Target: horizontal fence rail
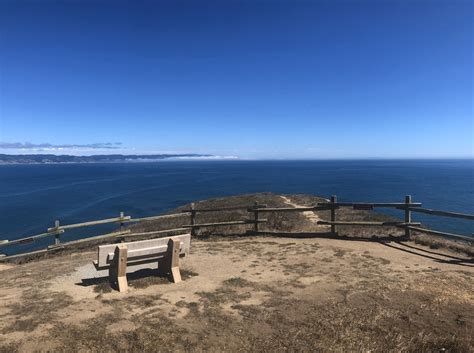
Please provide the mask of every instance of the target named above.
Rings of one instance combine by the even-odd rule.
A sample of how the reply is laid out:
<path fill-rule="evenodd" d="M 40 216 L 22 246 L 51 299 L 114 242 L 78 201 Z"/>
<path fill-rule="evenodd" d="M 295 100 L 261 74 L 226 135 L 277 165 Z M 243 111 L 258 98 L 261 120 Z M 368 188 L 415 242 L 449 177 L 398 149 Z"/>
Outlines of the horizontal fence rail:
<path fill-rule="evenodd" d="M 197 209 L 193 202 L 189 208 L 176 213 L 137 218 L 126 216 L 122 211 L 118 217 L 71 224 L 62 225 L 56 219 L 54 227 L 47 228 L 47 232 L 14 240 L 0 240 L 0 248 L 14 245 L 29 244 L 48 237 L 54 237 L 55 242 L 45 249 L 34 251 L 27 254 L 41 253 L 79 244 L 107 239 L 113 239 L 117 241 L 143 236 L 158 236 L 175 232 L 190 231 L 192 235 L 196 235 L 196 230 L 201 228 L 243 225 L 253 225 L 253 231 L 259 234 L 259 224 L 266 223 L 267 219 L 258 218 L 261 213 L 330 211 L 330 220 L 318 220 L 317 224 L 331 226 L 331 232 L 337 234 L 337 226 L 380 226 L 384 227 L 391 226 L 405 229 L 405 236 L 410 239 L 412 231 L 459 240 L 473 244 L 474 237 L 421 228 L 421 222 L 412 222 L 412 212 L 438 216 L 474 220 L 474 215 L 461 213 L 422 208 L 422 203 L 412 202 L 410 196 L 405 196 L 405 202 L 366 203 L 338 202 L 336 196 L 332 196 L 329 202 L 319 202 L 312 206 L 298 207 L 267 207 L 267 205 L 256 202 L 252 205 L 246 205 L 231 207 Z M 365 221 L 337 221 L 337 211 L 340 207 L 351 207 L 355 210 L 371 210 L 375 208 L 393 208 L 403 211 L 405 216 L 403 221 L 371 222 Z M 135 223 L 182 217 L 189 217 L 190 223 L 181 225 L 177 228 L 154 231 L 132 233 L 130 229 L 123 229 L 124 225 L 128 223 Z M 68 230 L 114 223 L 119 225 L 119 230 L 106 234 L 65 242 L 60 241 L 62 234 Z M 197 213 L 244 211 L 253 216 L 248 219 L 234 220 L 222 222 L 204 223 L 196 223 Z M 26 254 L 18 254 L 4 257 L 0 259 L 18 257 Z"/>
<path fill-rule="evenodd" d="M 74 229 L 76 228 L 87 227 L 105 224 L 112 223 L 116 223 L 118 222 L 123 223 L 128 221 L 132 218 L 129 216 L 125 216 L 127 217 L 110 218 L 110 219 L 99 220 L 80 223 L 61 226 L 58 225 L 54 227 L 50 228 L 48 228 L 48 232 L 54 232 L 60 230 Z"/>
<path fill-rule="evenodd" d="M 361 203 L 341 202 L 336 202 L 332 203 L 318 203 L 318 205 L 324 205 L 330 207 L 352 207 L 356 209 L 360 207 L 361 208 L 363 209 L 368 208 L 399 208 L 403 207 L 404 209 L 407 205 L 410 207 L 419 207 L 423 204 L 419 203 L 408 203 L 410 204 L 402 203 Z"/>
<path fill-rule="evenodd" d="M 241 210 L 246 210 L 250 208 L 252 209 L 252 211 L 256 208 L 263 208 L 267 206 L 265 205 L 254 205 L 252 206 L 239 206 L 223 208 L 198 209 L 192 208 L 189 210 L 184 210 L 180 212 L 185 213 L 190 213 L 194 212 L 197 213 L 218 212 L 225 212 Z"/>
<path fill-rule="evenodd" d="M 256 211 L 261 212 L 295 212 L 316 211 L 332 210 L 334 207 L 326 204 L 324 205 L 319 206 L 303 207 L 295 207 L 273 208 L 252 208 L 248 209 L 249 213 L 251 210 L 252 212 Z"/>
<path fill-rule="evenodd" d="M 184 213 L 176 214 L 171 214 L 154 216 L 139 218 L 134 218 L 127 221 L 128 222 L 133 222 L 133 223 L 146 221 L 150 221 L 163 219 L 172 218 L 178 218 L 190 213 L 191 212 L 182 212 Z"/>
<path fill-rule="evenodd" d="M 326 225 L 335 225 L 358 226 L 392 226 L 401 227 L 421 225 L 421 223 L 417 222 L 412 222 L 408 223 L 402 222 L 389 221 L 385 222 L 380 222 L 348 221 L 317 221 L 317 224 Z"/>
<path fill-rule="evenodd" d="M 167 234 L 175 232 L 179 232 L 188 231 L 188 228 L 185 228 L 182 227 L 178 228 L 163 230 L 155 231 L 143 232 L 131 233 L 131 232 L 123 234 L 123 235 L 118 234 L 115 238 L 124 239 L 129 239 L 134 237 L 145 236 L 158 235 Z"/>
<path fill-rule="evenodd" d="M 0 247 L 18 244 L 26 244 L 31 243 L 39 239 L 40 239 L 52 236 L 57 234 L 57 232 L 47 232 L 45 233 L 44 233 L 32 236 L 14 240 L 5 240 L 0 243 Z M 64 233 L 64 229 L 59 232 Z"/>
<path fill-rule="evenodd" d="M 264 223 L 268 221 L 265 219 L 260 219 L 256 221 L 252 220 L 233 221 L 225 222 L 205 223 L 199 224 L 187 225 L 183 225 L 184 228 L 191 228 L 212 227 L 222 226 L 237 225 L 241 225 L 259 223 Z"/>
<path fill-rule="evenodd" d="M 410 207 L 409 210 L 413 212 L 415 212 L 432 215 L 439 216 L 457 218 L 463 219 L 474 220 L 474 215 L 472 215 L 461 213 L 452 212 L 435 210 L 423 208 L 414 208 Z"/>

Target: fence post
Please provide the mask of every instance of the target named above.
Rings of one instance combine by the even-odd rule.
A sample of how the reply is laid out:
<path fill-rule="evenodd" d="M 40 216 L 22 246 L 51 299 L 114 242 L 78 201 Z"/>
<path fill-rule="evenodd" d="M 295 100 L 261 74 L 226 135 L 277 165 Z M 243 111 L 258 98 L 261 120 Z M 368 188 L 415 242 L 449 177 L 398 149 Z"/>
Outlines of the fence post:
<path fill-rule="evenodd" d="M 120 221 L 119 232 L 122 233 L 124 225 L 123 220 L 124 216 L 124 212 L 120 212 L 119 217 L 120 217 Z M 125 241 L 125 237 L 121 236 L 117 238 L 119 243 L 124 243 Z"/>
<path fill-rule="evenodd" d="M 119 231 L 122 232 L 123 230 L 124 222 L 123 224 L 124 212 L 120 212 L 120 227 Z"/>
<path fill-rule="evenodd" d="M 55 237 L 55 245 L 59 245 L 60 243 L 60 231 L 59 229 L 60 225 L 60 221 L 58 220 L 56 220 L 55 223 L 56 232 Z"/>
<path fill-rule="evenodd" d="M 191 219 L 190 223 L 192 226 L 195 225 L 196 213 L 195 208 L 195 204 L 193 203 L 192 202 L 190 206 L 191 208 Z M 195 228 L 193 227 L 191 227 L 191 236 L 195 236 Z"/>
<path fill-rule="evenodd" d="M 336 206 L 334 205 L 332 205 L 331 210 L 331 222 L 335 222 L 336 220 Z M 332 197 L 331 195 L 331 201 L 330 199 L 331 204 L 335 204 L 337 201 L 337 196 L 333 195 Z M 331 227 L 331 231 L 334 235 L 336 232 L 336 225 L 332 224 Z"/>
<path fill-rule="evenodd" d="M 411 223 L 411 212 L 409 208 L 411 203 L 411 195 L 406 195 L 405 198 L 405 220 L 404 218 L 405 223 Z M 411 236 L 411 230 L 410 230 L 408 225 L 406 225 L 405 228 L 405 237 L 410 238 Z"/>
<path fill-rule="evenodd" d="M 259 213 L 257 209 L 258 209 L 258 203 L 256 200 L 254 203 L 254 231 L 257 233 L 259 230 L 259 222 L 258 224 L 259 218 Z"/>

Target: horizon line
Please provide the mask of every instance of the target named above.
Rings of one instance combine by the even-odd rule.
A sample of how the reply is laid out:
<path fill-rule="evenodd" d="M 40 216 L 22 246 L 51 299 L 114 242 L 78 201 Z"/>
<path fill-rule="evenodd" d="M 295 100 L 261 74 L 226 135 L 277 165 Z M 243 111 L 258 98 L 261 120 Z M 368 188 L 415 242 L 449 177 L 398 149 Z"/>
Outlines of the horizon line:
<path fill-rule="evenodd" d="M 152 160 L 151 162 L 162 162 L 171 161 L 175 162 L 184 161 L 218 161 L 295 161 L 350 160 L 474 160 L 474 155 L 470 156 L 394 156 L 370 156 L 348 157 L 263 157 L 246 157 L 218 155 L 207 153 L 143 153 L 125 154 L 121 153 L 103 154 L 90 154 L 84 155 L 45 153 L 26 153 L 20 154 L 4 153 L 0 153 L 0 155 L 11 156 L 33 156 L 37 155 L 52 156 L 83 157 L 106 156 L 122 156 L 126 157 L 141 156 L 176 155 L 168 158 Z"/>

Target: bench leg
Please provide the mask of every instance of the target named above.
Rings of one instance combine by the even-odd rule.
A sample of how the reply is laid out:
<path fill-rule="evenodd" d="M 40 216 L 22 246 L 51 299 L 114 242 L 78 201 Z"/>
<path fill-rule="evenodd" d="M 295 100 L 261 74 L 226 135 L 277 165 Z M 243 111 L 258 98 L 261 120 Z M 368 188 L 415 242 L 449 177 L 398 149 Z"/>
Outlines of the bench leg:
<path fill-rule="evenodd" d="M 168 250 L 170 254 L 171 265 L 170 270 L 171 278 L 172 282 L 177 283 L 181 282 L 181 276 L 179 266 L 180 243 L 180 239 L 170 239 L 168 247 Z"/>
<path fill-rule="evenodd" d="M 181 282 L 181 277 L 179 267 L 180 242 L 179 239 L 170 239 L 168 243 L 168 248 L 167 253 L 165 257 L 159 260 L 158 265 L 158 270 L 161 275 L 170 275 L 170 280 L 175 283 Z"/>
<path fill-rule="evenodd" d="M 128 290 L 128 285 L 126 276 L 127 256 L 127 249 L 126 245 L 119 244 L 115 249 L 114 255 L 114 259 L 109 269 L 109 279 L 112 284 L 116 284 L 119 292 L 124 292 Z"/>

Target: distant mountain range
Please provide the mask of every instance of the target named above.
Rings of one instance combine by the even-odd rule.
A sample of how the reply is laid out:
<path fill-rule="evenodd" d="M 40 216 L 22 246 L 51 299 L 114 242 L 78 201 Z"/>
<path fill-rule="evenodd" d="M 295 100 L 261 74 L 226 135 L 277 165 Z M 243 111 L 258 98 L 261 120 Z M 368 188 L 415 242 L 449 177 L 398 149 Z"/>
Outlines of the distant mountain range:
<path fill-rule="evenodd" d="M 154 161 L 167 159 L 208 158 L 212 158 L 214 155 L 202 154 L 165 154 L 143 155 L 124 155 L 120 154 L 102 155 L 79 156 L 67 155 L 37 154 L 12 155 L 6 154 L 0 154 L 0 164 L 54 164 L 77 163 L 101 163 L 124 162 Z"/>

